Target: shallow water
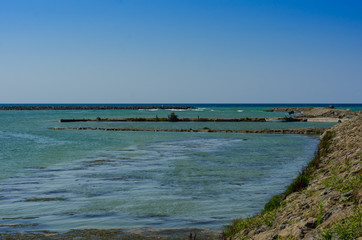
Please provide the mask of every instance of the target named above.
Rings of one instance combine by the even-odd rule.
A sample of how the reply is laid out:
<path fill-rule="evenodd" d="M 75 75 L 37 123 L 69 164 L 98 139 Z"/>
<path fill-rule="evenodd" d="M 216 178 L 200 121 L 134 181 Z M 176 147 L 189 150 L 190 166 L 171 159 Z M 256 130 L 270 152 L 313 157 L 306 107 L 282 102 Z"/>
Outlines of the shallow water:
<path fill-rule="evenodd" d="M 148 227 L 160 228 L 185 227 L 202 227 L 214 229 L 220 229 L 234 218 L 256 214 L 272 195 L 283 191 L 300 169 L 312 159 L 318 142 L 318 136 L 225 133 L 155 132 L 133 132 L 77 131 L 73 130 L 55 131 L 48 128 L 98 125 L 96 126 L 129 127 L 179 128 L 255 129 L 291 127 L 293 123 L 248 123 L 244 124 L 214 123 L 58 123 L 60 118 L 133 117 L 154 117 L 156 112 L 159 117 L 166 117 L 172 111 L 162 110 L 154 111 L 115 110 L 111 111 L 0 111 L 0 231 L 48 230 L 61 231 L 77 228 L 125 228 Z M 243 117 L 246 112 L 248 117 L 258 117 L 260 113 L 265 117 L 277 116 L 284 113 L 266 113 L 258 109 L 243 109 L 239 107 L 207 108 L 176 112 L 181 117 L 194 117 L 196 112 L 202 117 Z M 309 123 L 302 127 L 316 125 Z M 327 127 L 332 124 L 320 124 Z"/>

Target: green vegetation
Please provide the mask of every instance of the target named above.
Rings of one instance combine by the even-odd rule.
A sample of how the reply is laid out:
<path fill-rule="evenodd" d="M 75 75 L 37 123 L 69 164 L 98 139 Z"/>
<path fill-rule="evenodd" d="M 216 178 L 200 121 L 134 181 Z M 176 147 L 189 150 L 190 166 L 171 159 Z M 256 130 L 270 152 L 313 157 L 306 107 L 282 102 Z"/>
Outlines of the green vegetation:
<path fill-rule="evenodd" d="M 263 213 L 269 212 L 280 207 L 282 205 L 283 201 L 283 195 L 277 195 L 273 196 L 271 200 L 267 203 L 265 204 L 264 208 Z"/>
<path fill-rule="evenodd" d="M 319 212 L 317 216 L 316 226 L 320 225 L 322 222 L 322 218 L 324 213 L 323 212 L 323 205 L 322 202 L 319 206 Z"/>
<path fill-rule="evenodd" d="M 311 106 L 307 108 L 306 111 L 310 111 L 315 108 Z"/>
<path fill-rule="evenodd" d="M 168 120 L 172 122 L 176 122 L 180 120 L 179 119 L 177 115 L 173 112 L 168 116 Z"/>
<path fill-rule="evenodd" d="M 309 175 L 305 173 L 307 172 L 305 171 L 304 171 L 292 182 L 293 183 L 289 185 L 287 189 L 284 193 L 284 197 L 286 197 L 292 193 L 297 192 L 298 192 L 304 189 L 308 186 L 309 182 Z"/>
<path fill-rule="evenodd" d="M 270 227 L 272 226 L 277 214 L 277 210 L 271 210 L 273 211 L 266 212 L 253 217 L 249 217 L 245 219 L 240 218 L 240 219 L 233 220 L 233 222 L 231 225 L 227 225 L 225 229 L 223 234 L 223 238 L 226 239 L 245 229 L 250 229 L 259 227 L 263 225 L 269 226 Z"/>
<path fill-rule="evenodd" d="M 132 121 L 145 121 L 148 119 L 144 118 L 130 118 L 127 120 Z"/>
<path fill-rule="evenodd" d="M 313 159 L 307 166 L 307 167 L 303 169 L 299 176 L 289 185 L 287 189 L 284 193 L 284 198 L 285 198 L 292 193 L 300 191 L 306 188 L 308 185 L 320 163 L 321 156 L 322 157 L 323 157 L 329 152 L 329 148 L 332 141 L 333 136 L 335 135 L 335 131 L 327 131 L 324 135 L 320 142 L 318 150 Z"/>
<path fill-rule="evenodd" d="M 330 228 L 326 230 L 321 230 L 320 233 L 323 240 L 330 240 L 336 236 L 338 239 L 343 240 L 355 239 L 362 236 L 362 206 L 360 205 L 356 207 L 355 212 L 351 215 L 348 217 L 337 222 Z"/>
<path fill-rule="evenodd" d="M 358 202 L 358 192 L 362 187 L 362 176 L 361 174 L 357 174 L 357 176 L 354 176 L 347 179 L 343 178 L 342 177 L 338 175 L 336 171 L 334 171 L 332 176 L 326 179 L 323 183 L 326 187 L 331 187 L 338 191 L 342 193 L 347 193 L 351 191 L 351 192 L 350 196 L 348 200 L 352 201 L 357 204 Z"/>
<path fill-rule="evenodd" d="M 301 191 L 307 187 L 315 172 L 319 165 L 321 157 L 325 156 L 329 152 L 329 148 L 332 141 L 333 136 L 335 135 L 335 131 L 327 131 L 324 135 L 320 142 L 318 150 L 313 160 L 302 171 L 296 179 L 289 185 L 284 193 L 280 195 L 276 195 L 272 197 L 270 201 L 265 204 L 263 212 L 260 214 L 250 218 L 242 219 L 242 218 L 234 220 L 232 224 L 225 227 L 224 232 L 224 239 L 228 238 L 245 229 L 253 229 L 265 225 L 271 227 L 278 211 L 283 204 L 283 200 L 292 193 L 296 192 Z M 321 205 L 319 215 L 319 224 L 321 221 L 323 207 Z M 318 215 L 317 217 L 317 224 L 318 222 Z"/>
<path fill-rule="evenodd" d="M 335 131 L 326 131 L 324 134 L 323 139 L 322 137 L 320 144 L 319 143 L 320 152 L 323 154 L 321 155 L 322 157 L 324 156 L 328 153 L 330 149 L 329 148 L 332 142 L 332 139 L 335 134 Z"/>

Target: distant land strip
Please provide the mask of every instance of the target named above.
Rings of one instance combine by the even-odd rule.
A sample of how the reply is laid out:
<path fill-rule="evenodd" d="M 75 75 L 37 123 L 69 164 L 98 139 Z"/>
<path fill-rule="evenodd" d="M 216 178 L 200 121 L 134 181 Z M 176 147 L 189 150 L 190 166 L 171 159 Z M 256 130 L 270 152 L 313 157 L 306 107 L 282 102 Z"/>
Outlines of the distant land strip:
<path fill-rule="evenodd" d="M 60 122 L 167 122 L 221 122 L 265 122 L 268 120 L 265 118 L 251 118 L 247 117 L 243 118 L 178 118 L 175 120 L 171 120 L 168 118 L 163 118 L 159 117 L 153 118 L 145 118 L 139 117 L 137 118 L 104 118 L 88 119 L 82 118 L 84 119 L 61 119 Z M 276 118 L 273 120 L 278 121 L 284 121 L 284 118 Z M 303 119 L 299 119 L 295 121 L 304 121 Z"/>
<path fill-rule="evenodd" d="M 180 110 L 195 109 L 195 107 L 189 106 L 2 106 L 1 105 L 0 110 L 135 110 L 146 109 L 144 110 L 151 109 L 156 109 L 171 110 L 175 109 Z"/>
<path fill-rule="evenodd" d="M 206 127 L 201 129 L 161 129 L 139 128 L 112 128 L 90 127 L 78 127 L 70 128 L 57 127 L 49 129 L 56 130 L 88 130 L 111 131 L 135 131 L 170 132 L 216 132 L 221 133 L 219 132 L 226 133 L 259 133 L 282 134 L 294 134 L 317 135 L 321 135 L 328 128 L 323 128 L 313 127 L 307 128 L 285 129 L 274 129 L 252 130 L 227 130 L 211 129 Z"/>

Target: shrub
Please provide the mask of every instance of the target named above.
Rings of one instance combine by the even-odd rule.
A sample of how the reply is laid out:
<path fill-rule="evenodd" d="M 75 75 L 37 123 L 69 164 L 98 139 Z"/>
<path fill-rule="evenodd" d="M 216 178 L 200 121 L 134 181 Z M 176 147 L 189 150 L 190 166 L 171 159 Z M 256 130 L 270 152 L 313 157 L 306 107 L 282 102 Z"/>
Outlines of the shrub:
<path fill-rule="evenodd" d="M 223 234 L 223 239 L 227 239 L 232 236 L 244 229 L 252 229 L 257 228 L 263 225 L 265 225 L 271 227 L 273 224 L 275 220 L 277 212 L 278 211 L 274 210 L 273 211 L 262 213 L 253 217 L 248 217 L 244 219 L 240 218 L 232 221 L 234 222 L 230 225 L 225 226 L 225 228 Z"/>
<path fill-rule="evenodd" d="M 330 145 L 331 145 L 333 136 L 335 135 L 335 131 L 326 131 L 324 134 L 323 138 L 321 140 L 319 145 L 320 153 L 321 156 L 325 156 L 328 153 Z"/>
<path fill-rule="evenodd" d="M 290 184 L 284 194 L 284 198 L 285 197 L 291 194 L 291 193 L 300 191 L 307 187 L 309 183 L 309 176 L 304 173 L 302 173 L 293 181 L 291 185 Z"/>
<path fill-rule="evenodd" d="M 276 195 L 274 196 L 269 201 L 269 202 L 265 204 L 264 208 L 263 213 L 271 211 L 280 207 L 283 201 L 283 196 L 281 195 Z"/>
<path fill-rule="evenodd" d="M 168 116 L 168 120 L 172 122 L 180 121 L 179 120 L 179 119 L 177 115 L 173 112 Z"/>

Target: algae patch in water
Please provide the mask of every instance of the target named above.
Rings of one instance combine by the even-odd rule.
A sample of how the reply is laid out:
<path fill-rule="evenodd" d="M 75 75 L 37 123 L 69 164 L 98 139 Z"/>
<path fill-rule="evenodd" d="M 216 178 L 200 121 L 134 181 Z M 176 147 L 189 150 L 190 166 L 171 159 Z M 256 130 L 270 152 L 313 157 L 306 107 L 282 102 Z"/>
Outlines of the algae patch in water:
<path fill-rule="evenodd" d="M 30 199 L 25 199 L 26 202 L 38 202 L 45 201 L 43 202 L 52 201 L 67 201 L 67 199 L 63 198 L 28 198 Z"/>

